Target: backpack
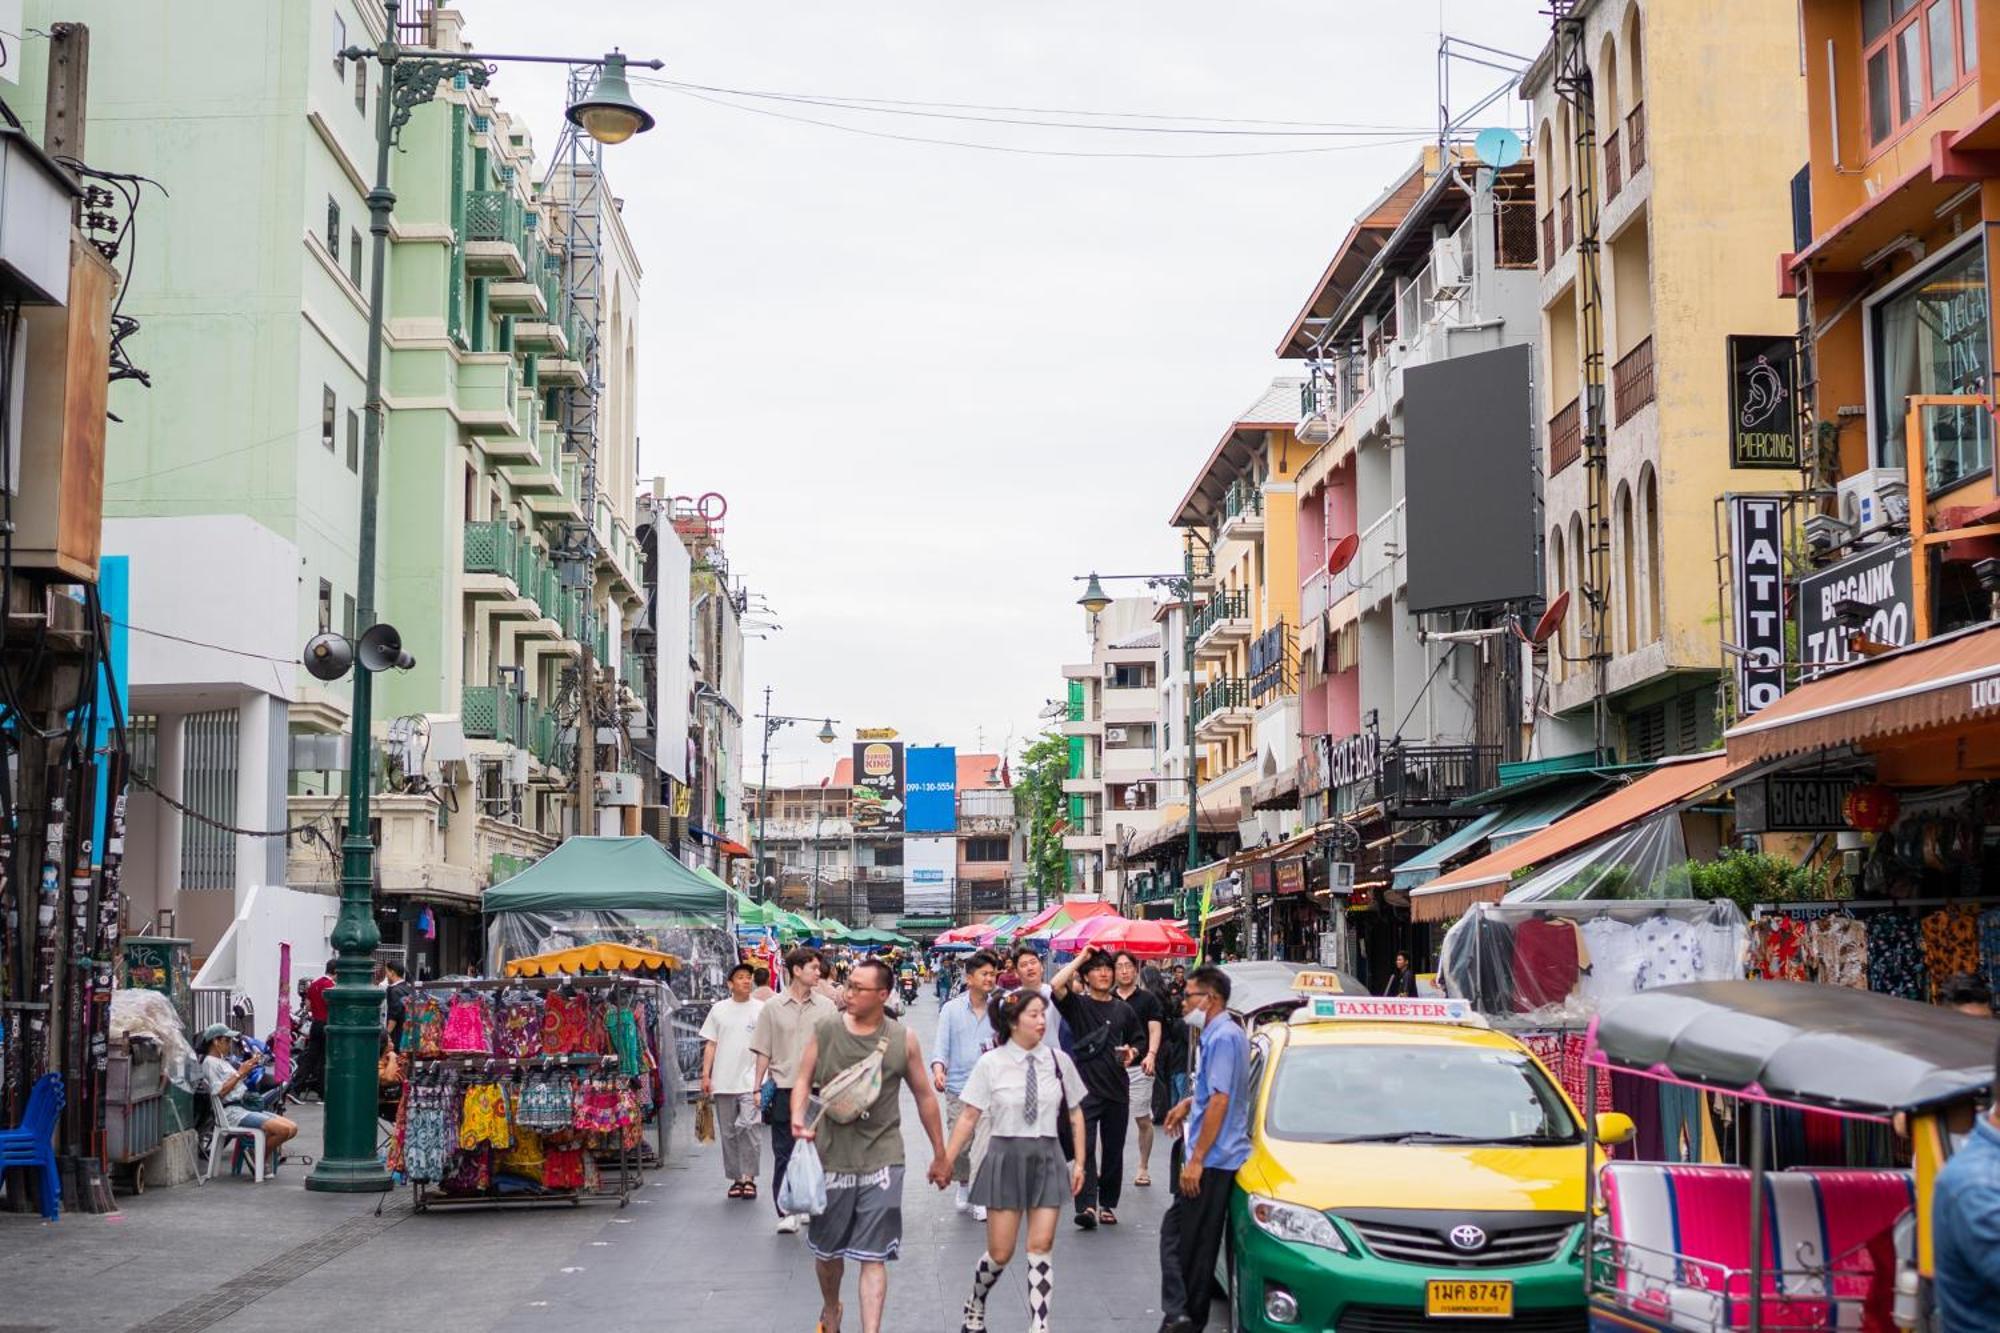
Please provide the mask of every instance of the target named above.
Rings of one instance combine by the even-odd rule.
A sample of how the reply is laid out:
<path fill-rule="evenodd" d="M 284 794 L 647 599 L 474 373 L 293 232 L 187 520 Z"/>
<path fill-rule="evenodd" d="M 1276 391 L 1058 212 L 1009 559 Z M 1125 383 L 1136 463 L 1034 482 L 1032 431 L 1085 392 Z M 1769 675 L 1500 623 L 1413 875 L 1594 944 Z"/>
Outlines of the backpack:
<path fill-rule="evenodd" d="M 883 1081 L 882 1066 L 889 1039 L 885 1034 L 870 1053 L 857 1063 L 842 1071 L 824 1085 L 818 1095 L 823 1114 L 838 1124 L 850 1124 L 866 1116 L 881 1093 Z"/>

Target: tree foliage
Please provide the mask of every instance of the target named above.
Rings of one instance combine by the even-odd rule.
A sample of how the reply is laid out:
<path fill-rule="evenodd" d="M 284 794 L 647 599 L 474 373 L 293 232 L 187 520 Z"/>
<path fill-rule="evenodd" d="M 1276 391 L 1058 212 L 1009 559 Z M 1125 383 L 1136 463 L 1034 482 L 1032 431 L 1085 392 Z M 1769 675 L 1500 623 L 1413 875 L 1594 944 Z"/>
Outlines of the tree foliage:
<path fill-rule="evenodd" d="M 1017 808 L 1025 810 L 1028 818 L 1027 883 L 1040 902 L 1060 896 L 1068 885 L 1068 860 L 1061 841 L 1068 827 L 1067 804 L 1062 786 L 1069 773 L 1069 741 L 1053 729 L 1032 740 L 1025 750 L 1016 783 Z"/>

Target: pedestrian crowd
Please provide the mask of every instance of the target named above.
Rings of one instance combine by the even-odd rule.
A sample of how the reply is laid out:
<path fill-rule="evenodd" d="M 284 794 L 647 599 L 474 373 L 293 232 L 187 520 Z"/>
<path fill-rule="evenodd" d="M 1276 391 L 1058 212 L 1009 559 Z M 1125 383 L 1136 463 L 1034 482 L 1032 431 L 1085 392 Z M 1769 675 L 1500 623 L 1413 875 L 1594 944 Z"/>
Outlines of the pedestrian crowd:
<path fill-rule="evenodd" d="M 905 1160 L 902 1106 L 907 1091 L 932 1154 L 925 1177 L 986 1233 L 960 1312 L 960 1333 L 984 1333 L 990 1295 L 1022 1252 L 1030 1333 L 1049 1333 L 1056 1288 L 1055 1245 L 1064 1211 L 1080 1231 L 1119 1226 L 1128 1132 L 1137 1135 L 1133 1188 L 1148 1188 L 1156 1137 L 1169 1138 L 1169 1202 L 1158 1243 L 1164 1333 L 1190 1333 L 1205 1326 L 1233 1176 L 1249 1155 L 1249 1041 L 1227 1010 L 1230 979 L 1216 967 L 1152 968 L 1128 953 L 1085 952 L 1049 976 L 1041 955 L 1025 945 L 1006 957 L 982 951 L 936 968 L 932 981 L 940 1007 L 928 1050 L 893 1002 L 915 977 L 873 957 L 854 962 L 834 978 L 821 951 L 803 946 L 786 953 L 776 991 L 747 962 L 729 973 L 729 996 L 713 1005 L 703 1026 L 702 1093 L 711 1102 L 729 1200 L 755 1199 L 763 1140 L 771 1149 L 770 1191 L 780 1233 L 803 1232 L 820 1288 L 819 1333 L 843 1329 L 845 1270 L 855 1264 L 861 1333 L 879 1333 L 887 1300 L 888 1266 L 901 1247 Z M 787 1206 L 787 1171 L 807 1151 L 822 1176 L 809 1215 Z"/>

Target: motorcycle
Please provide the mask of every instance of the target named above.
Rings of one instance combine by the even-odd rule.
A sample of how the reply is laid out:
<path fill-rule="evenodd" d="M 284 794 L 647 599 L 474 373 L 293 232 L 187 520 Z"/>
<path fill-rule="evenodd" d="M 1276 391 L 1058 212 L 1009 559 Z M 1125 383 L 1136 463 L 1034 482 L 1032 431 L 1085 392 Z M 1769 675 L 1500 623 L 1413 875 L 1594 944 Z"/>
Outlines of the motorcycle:
<path fill-rule="evenodd" d="M 900 993 L 906 1006 L 914 1004 L 918 993 L 918 982 L 914 974 L 905 974 L 900 981 Z"/>

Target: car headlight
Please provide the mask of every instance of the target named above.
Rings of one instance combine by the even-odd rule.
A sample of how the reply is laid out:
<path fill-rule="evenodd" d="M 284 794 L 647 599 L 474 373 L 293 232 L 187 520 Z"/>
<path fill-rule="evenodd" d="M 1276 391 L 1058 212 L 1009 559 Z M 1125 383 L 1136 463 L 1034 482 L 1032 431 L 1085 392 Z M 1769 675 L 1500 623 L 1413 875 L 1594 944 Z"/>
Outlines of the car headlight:
<path fill-rule="evenodd" d="M 1348 1247 L 1331 1221 L 1325 1214 L 1309 1208 L 1260 1195 L 1250 1194 L 1248 1202 L 1248 1212 L 1252 1221 L 1260 1230 L 1279 1240 L 1321 1247 L 1340 1253 L 1348 1253 Z"/>

